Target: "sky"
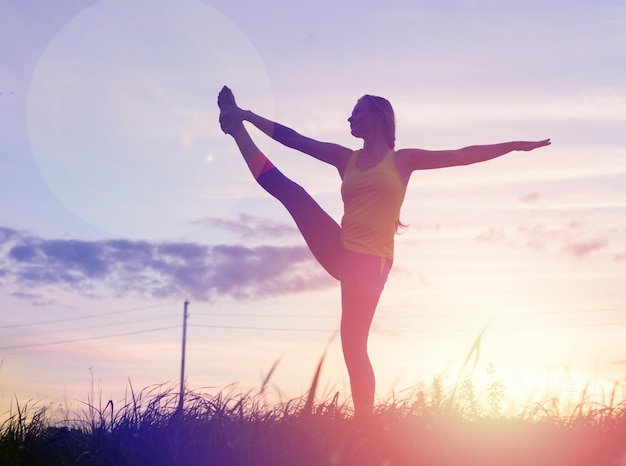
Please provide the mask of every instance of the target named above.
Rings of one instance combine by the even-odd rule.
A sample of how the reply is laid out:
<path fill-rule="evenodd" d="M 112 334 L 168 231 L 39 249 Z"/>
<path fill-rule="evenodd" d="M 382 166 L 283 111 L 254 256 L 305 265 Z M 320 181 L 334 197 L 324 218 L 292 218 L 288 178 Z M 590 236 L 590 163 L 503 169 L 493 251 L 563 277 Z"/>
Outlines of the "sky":
<path fill-rule="evenodd" d="M 253 3 L 239 0 L 57 0 L 6 0 L 0 4 L 0 417 L 26 401 L 78 411 L 88 396 L 118 402 L 133 390 L 161 385 L 176 390 L 180 375 L 184 302 L 189 299 L 185 370 L 187 389 L 209 393 L 257 390 L 276 362 L 269 384 L 274 395 L 287 400 L 304 394 L 324 353 L 321 394 L 350 394 L 337 332 L 340 314 L 338 285 L 313 260 L 287 213 L 252 180 L 231 139 L 219 131 L 216 96 L 224 83 L 233 88 L 238 104 L 314 138 L 358 149 L 360 141 L 350 136 L 347 119 L 357 99 L 365 93 L 388 97 L 397 113 L 397 146 L 439 150 L 509 141 L 552 139 L 552 145 L 529 153 L 516 152 L 482 164 L 413 173 L 400 219 L 409 226 L 396 238 L 396 257 L 368 339 L 380 402 L 440 378 L 453 384 L 470 349 L 483 330 L 474 378 L 477 384 L 498 378 L 518 401 L 557 396 L 578 402 L 581 389 L 601 403 L 614 383 L 620 394 L 626 387 L 626 292 L 623 285 L 626 266 L 626 7 L 620 0 L 343 1 Z M 280 146 L 252 128 L 252 136 L 275 164 L 309 191 L 336 220 L 341 219 L 340 181 L 334 168 Z"/>

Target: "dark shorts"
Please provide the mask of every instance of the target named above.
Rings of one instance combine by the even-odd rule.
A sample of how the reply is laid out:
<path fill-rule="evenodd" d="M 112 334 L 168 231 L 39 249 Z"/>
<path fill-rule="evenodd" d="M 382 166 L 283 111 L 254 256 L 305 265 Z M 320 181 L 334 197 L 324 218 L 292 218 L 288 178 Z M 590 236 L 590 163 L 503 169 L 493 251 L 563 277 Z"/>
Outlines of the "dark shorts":
<path fill-rule="evenodd" d="M 339 263 L 339 278 L 344 289 L 351 289 L 368 296 L 380 296 L 383 290 L 393 263 L 391 259 L 384 258 L 377 256 L 352 251 L 344 248 Z"/>

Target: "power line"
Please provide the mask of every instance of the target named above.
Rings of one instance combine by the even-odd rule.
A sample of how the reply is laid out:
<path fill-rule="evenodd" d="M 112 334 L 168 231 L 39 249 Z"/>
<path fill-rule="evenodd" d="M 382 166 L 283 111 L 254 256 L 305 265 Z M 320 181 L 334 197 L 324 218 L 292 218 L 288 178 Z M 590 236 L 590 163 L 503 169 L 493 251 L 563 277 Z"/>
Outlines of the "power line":
<path fill-rule="evenodd" d="M 256 326 L 224 325 L 207 324 L 191 324 L 190 327 L 199 328 L 207 328 L 233 330 L 268 331 L 291 332 L 331 332 L 335 329 L 292 327 Z M 612 323 L 606 322 L 604 323 L 576 324 L 558 325 L 560 324 L 548 325 L 528 325 L 520 327 L 503 327 L 493 326 L 491 330 L 498 331 L 520 331 L 543 330 L 551 329 L 556 330 L 573 328 L 616 327 L 626 326 L 625 322 L 616 322 Z M 372 333 L 418 333 L 451 332 L 466 331 L 466 328 L 460 329 L 447 328 L 437 329 L 425 329 L 413 330 L 405 328 L 400 329 L 388 328 L 381 329 L 372 329 Z M 159 320 L 159 319 L 147 318 L 149 319 L 139 319 L 118 323 L 105 324 L 98 327 L 121 325 L 140 322 Z M 110 336 L 118 336 L 137 334 L 152 331 L 150 330 L 140 330 L 119 334 L 115 334 Z M 85 341 L 93 338 L 83 338 L 70 341 Z M 48 344 L 35 344 L 27 346 L 44 346 Z M 11 349 L 16 347 L 7 346 L 0 349 Z M 85 329 L 71 329 L 71 331 L 79 331 Z M 108 338 L 106 337 L 95 337 L 92 339 Z M 170 326 L 165 328 L 176 328 L 176 326 Z M 34 336 L 32 334 L 19 336 Z M 34 334 L 36 336 L 42 334 Z"/>
<path fill-rule="evenodd" d="M 180 328 L 180 325 L 169 326 L 114 334 L 80 338 L 49 342 L 18 345 L 12 345 L 0 347 L 0 350 L 9 350 L 33 348 L 97 340 L 141 334 L 151 333 L 171 329 Z M 196 328 L 208 328 L 234 330 L 273 331 L 286 332 L 297 332 L 328 333 L 336 331 L 336 329 L 306 328 L 282 327 L 231 326 L 194 324 L 188 326 Z M 531 326 L 519 328 L 502 328 L 494 327 L 490 330 L 497 332 L 524 332 L 540 330 L 563 330 L 575 328 L 614 327 L 621 327 L 626 326 L 626 322 L 618 323 L 586 324 L 557 326 Z M 446 329 L 422 329 L 418 330 L 400 329 L 372 329 L 372 333 L 386 334 L 449 333 L 465 332 L 474 330 L 466 328 L 460 329 L 444 328 Z"/>
<path fill-rule="evenodd" d="M 494 326 L 490 329 L 495 332 L 524 332 L 540 330 L 564 330 L 576 328 L 595 328 L 618 327 L 626 326 L 626 322 L 587 323 L 562 325 L 532 325 L 520 327 L 502 327 Z M 40 347 L 141 334 L 176 328 L 180 326 L 176 325 L 93 337 L 87 337 L 42 343 L 3 346 L 0 350 L 9 350 Z M 248 331 L 328 333 L 336 329 L 291 327 L 194 324 L 189 327 Z M 39 325 L 65 322 L 124 314 L 170 305 L 169 303 L 128 309 L 104 313 L 26 324 L 2 325 L 0 329 L 11 329 Z M 325 315 L 313 314 L 299 315 L 295 314 L 207 313 L 200 313 L 206 317 L 214 317 L 281 318 L 288 317 L 305 319 L 310 318 L 331 317 L 336 319 L 339 315 Z M 626 308 L 617 307 L 591 310 L 582 309 L 561 311 L 502 313 L 501 318 L 509 318 L 521 316 L 544 315 L 568 315 L 578 313 L 591 313 L 624 311 Z M 410 330 L 405 327 L 401 329 L 386 328 L 378 329 L 372 329 L 372 333 L 414 334 L 419 333 L 443 333 L 465 331 L 469 329 L 455 329 L 451 328 Z M 163 319 L 152 317 L 121 322 L 99 325 L 98 328 L 116 325 L 125 325 L 133 323 L 159 320 Z M 434 317 L 443 318 L 446 314 L 422 314 L 415 317 L 422 318 Z M 405 315 L 395 315 L 383 314 L 384 318 L 399 317 L 408 317 Z M 84 328 L 70 330 L 77 331 L 88 329 Z M 472 316 L 477 319 L 481 316 Z"/>
<path fill-rule="evenodd" d="M 164 303 L 166 304 L 161 304 L 128 309 L 103 313 L 79 316 L 45 321 L 25 323 L 16 324 L 0 325 L 0 329 L 20 328 L 23 327 L 45 325 L 50 324 L 67 322 L 102 317 L 107 317 L 114 315 L 124 314 L 144 310 L 167 306 L 171 305 L 173 303 Z"/>
<path fill-rule="evenodd" d="M 131 324 L 150 322 L 150 323 L 154 323 L 158 321 L 171 320 L 178 316 L 170 315 L 168 316 L 159 316 L 120 321 L 116 322 L 99 323 L 96 325 L 73 327 L 64 327 L 62 331 L 73 332 L 78 332 L 89 331 L 95 329 L 101 329 L 107 327 L 125 327 Z M 50 334 L 51 330 L 46 330 L 38 332 L 19 333 L 19 337 L 32 337 L 45 336 Z M 54 331 L 57 332 L 56 328 Z"/>
<path fill-rule="evenodd" d="M 240 326 L 207 325 L 201 324 L 193 324 L 189 327 L 200 328 L 230 329 L 237 330 L 246 330 L 269 331 L 282 331 L 305 332 L 331 332 L 335 330 L 324 329 L 314 328 L 316 329 L 304 328 L 291 328 L 269 327 Z"/>
<path fill-rule="evenodd" d="M 172 305 L 173 303 L 168 303 L 132 308 L 108 312 L 35 322 L 0 325 L 0 329 L 13 329 L 40 326 L 106 317 L 125 314 Z M 304 314 L 252 313 L 200 312 L 195 313 L 199 316 L 216 317 L 251 318 L 286 318 L 290 319 L 327 318 L 337 319 L 340 314 Z M 528 311 L 497 314 L 507 317 L 517 317 L 522 316 L 547 315 L 596 314 L 600 312 L 626 312 L 626 307 L 610 307 L 599 309 L 578 309 L 551 311 Z M 418 304 L 413 305 L 404 303 L 384 307 L 387 308 L 414 308 L 418 309 L 416 317 L 423 318 L 449 318 L 467 314 L 465 312 L 451 313 L 423 313 L 419 311 L 422 307 Z M 382 317 L 388 318 L 407 317 L 407 314 L 387 313 L 383 308 L 376 313 Z M 497 305 L 506 310 L 507 304 Z M 128 321 L 120 324 L 136 322 L 140 320 Z M 491 313 L 482 317 L 494 315 Z M 478 318 L 482 315 L 473 315 Z M 91 327 L 83 327 L 86 329 Z"/>
<path fill-rule="evenodd" d="M 304 315 L 290 314 L 257 314 L 239 313 L 235 314 L 219 313 L 212 314 L 202 313 L 201 316 L 206 317 L 257 318 L 267 318 L 314 319 L 327 318 L 338 319 L 340 315 L 319 315 L 308 314 Z M 523 316 L 544 315 L 563 315 L 606 312 L 620 312 L 626 310 L 623 308 L 607 308 L 593 311 L 581 310 L 534 312 L 522 312 L 497 314 L 497 316 L 505 319 Z M 178 317 L 174 315 L 169 316 L 156 316 L 94 325 L 69 328 L 64 330 L 75 332 L 115 326 L 123 326 L 131 324 L 146 322 L 153 322 Z M 199 327 L 244 330 L 256 330 L 260 331 L 267 330 L 305 332 L 303 331 L 325 332 L 330 330 L 320 329 L 294 328 L 280 328 L 272 327 L 195 324 L 190 327 Z M 419 314 L 412 316 L 397 314 L 386 314 L 381 311 L 378 319 L 404 318 L 411 317 L 419 320 L 432 318 L 443 319 L 453 318 L 463 314 Z M 567 325 L 528 327 L 534 329 L 588 327 L 598 327 L 621 326 L 626 325 L 622 323 L 606 323 L 602 324 Z M 97 315 L 101 317 L 109 317 L 113 315 L 126 313 L 157 307 L 152 306 Z M 81 316 L 75 318 L 61 319 L 45 322 L 49 324 L 81 320 Z M 0 325 L 0 329 L 24 328 L 30 324 Z M 390 330 L 390 332 L 409 333 L 423 333 L 425 330 L 411 330 L 406 328 L 400 331 Z M 20 334 L 20 337 L 48 335 L 48 331 L 37 333 Z M 492 313 L 482 315 L 471 315 L 476 319 L 492 317 Z M 44 322 L 33 324 L 38 326 Z M 93 315 L 84 318 L 97 317 Z M 446 329 L 441 331 L 450 331 Z"/>
<path fill-rule="evenodd" d="M 626 326 L 626 322 L 619 322 L 617 323 L 585 324 L 552 325 L 538 326 L 510 327 L 499 327 L 495 326 L 487 328 L 487 333 L 492 332 L 525 332 L 543 330 L 564 330 L 580 328 L 594 328 L 617 327 L 622 327 Z M 404 329 L 400 330 L 386 329 L 377 330 L 373 329 L 371 333 L 395 333 L 400 334 L 404 333 L 408 334 L 425 333 L 440 333 L 455 332 L 476 331 L 480 331 L 480 328 L 472 329 L 465 328 L 461 329 L 424 329 L 416 330 Z"/>
<path fill-rule="evenodd" d="M 489 327 L 494 331 L 524 331 L 547 330 L 561 330 L 574 328 L 617 327 L 621 327 L 626 326 L 626 322 L 617 322 L 619 323 L 583 324 L 555 325 L 535 326 L 513 327 Z M 303 328 L 281 327 L 234 326 L 199 324 L 194 324 L 189 327 L 200 328 L 207 328 L 237 330 L 272 331 L 289 332 L 324 332 L 326 333 L 335 331 L 337 329 Z M 426 329 L 413 330 L 404 328 L 403 329 L 384 328 L 380 329 L 372 329 L 370 333 L 385 333 L 404 334 L 427 333 L 452 333 L 479 330 L 481 329 L 456 328 Z"/>
<path fill-rule="evenodd" d="M 166 330 L 178 328 L 181 326 L 179 325 L 164 327 L 129 332 L 107 335 L 88 337 L 58 341 L 30 344 L 16 345 L 0 347 L 0 350 L 9 350 L 29 348 L 40 347 L 72 343 L 96 340 L 125 336 L 149 333 Z"/>
<path fill-rule="evenodd" d="M 340 318 L 339 312 L 336 314 L 275 314 L 253 313 L 221 313 L 199 312 L 195 315 L 210 317 L 262 318 L 316 318 Z M 581 309 L 557 311 L 533 311 L 506 313 L 496 314 L 505 317 L 511 317 L 549 315 L 559 315 L 582 314 L 591 313 L 596 314 L 600 312 L 622 312 L 626 311 L 626 307 L 617 307 L 613 308 L 591 309 Z M 461 311 L 454 313 L 431 313 L 427 314 L 417 311 L 416 316 L 422 318 L 430 318 L 434 317 L 441 318 L 448 318 L 468 315 L 466 311 Z M 407 314 L 389 314 L 382 309 L 377 311 L 377 315 L 387 318 L 407 317 Z M 406 304 L 390 306 L 396 308 L 408 308 L 413 306 Z M 494 313 L 488 314 L 472 314 L 472 317 L 488 317 Z M 413 307 L 419 308 L 419 304 Z"/>
<path fill-rule="evenodd" d="M 222 313 L 200 313 L 204 317 L 256 318 L 318 319 L 323 318 L 339 319 L 340 315 L 314 314 L 299 315 L 295 314 L 260 314 L 238 313 L 234 314 Z M 532 312 L 522 312 L 495 314 L 499 317 L 505 319 L 523 316 L 546 315 L 564 315 L 606 312 L 620 312 L 626 310 L 625 308 L 606 308 L 593 311 L 583 310 Z M 247 326 L 196 324 L 191 327 L 219 328 L 223 329 L 268 331 L 325 332 L 330 330 L 320 329 L 263 327 L 259 326 Z M 157 316 L 93 325 L 64 329 L 75 332 L 115 326 L 123 326 L 136 323 L 151 322 L 178 317 L 172 314 L 171 316 Z M 107 317 L 153 308 L 159 306 L 149 306 L 101 314 L 42 322 L 33 324 L 37 325 L 69 322 L 95 317 Z M 445 319 L 462 315 L 462 313 L 454 314 L 419 314 L 412 316 L 397 314 L 388 314 L 381 311 L 378 318 L 383 319 L 403 318 L 412 317 L 419 320 L 432 318 Z M 618 323 L 567 325 L 535 326 L 525 328 L 537 329 L 591 327 L 599 327 L 622 326 L 626 324 Z M 27 327 L 31 324 L 0 325 L 0 329 L 11 329 Z M 390 332 L 409 333 L 424 333 L 426 330 L 411 330 L 405 328 L 401 330 L 389 330 Z M 48 335 L 48 331 L 37 333 L 20 334 L 20 337 Z M 479 319 L 493 316 L 493 314 L 472 315 L 472 318 Z M 449 328 L 441 331 L 450 331 Z"/>

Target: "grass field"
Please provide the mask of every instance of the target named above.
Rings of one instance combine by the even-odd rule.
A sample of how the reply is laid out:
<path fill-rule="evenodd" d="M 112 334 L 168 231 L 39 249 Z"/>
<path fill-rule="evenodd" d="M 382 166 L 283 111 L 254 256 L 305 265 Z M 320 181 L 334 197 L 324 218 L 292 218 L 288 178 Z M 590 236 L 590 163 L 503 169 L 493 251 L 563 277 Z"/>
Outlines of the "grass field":
<path fill-rule="evenodd" d="M 257 392 L 244 394 L 222 393 L 215 395 L 187 392 L 183 409 L 179 409 L 179 393 L 160 385 L 135 393 L 130 387 L 127 400 L 118 407 L 113 401 L 94 403 L 92 393 L 81 412 L 54 411 L 34 406 L 16 406 L 0 428 L 0 466 L 112 465 L 179 465 L 183 466 L 210 465 L 311 465 L 382 466 L 405 465 L 452 466 L 474 465 L 541 466 L 626 466 L 626 405 L 622 402 L 601 406 L 581 399 L 575 406 L 561 406 L 556 399 L 530 405 L 513 413 L 502 406 L 506 395 L 496 381 L 482 394 L 476 394 L 470 377 L 461 378 L 453 387 L 445 387 L 438 378 L 429 387 L 419 387 L 377 405 L 371 417 L 355 419 L 348 404 L 339 402 L 338 392 L 313 403 L 317 376 L 307 396 L 285 402 L 271 403 L 267 401 L 267 380 Z"/>

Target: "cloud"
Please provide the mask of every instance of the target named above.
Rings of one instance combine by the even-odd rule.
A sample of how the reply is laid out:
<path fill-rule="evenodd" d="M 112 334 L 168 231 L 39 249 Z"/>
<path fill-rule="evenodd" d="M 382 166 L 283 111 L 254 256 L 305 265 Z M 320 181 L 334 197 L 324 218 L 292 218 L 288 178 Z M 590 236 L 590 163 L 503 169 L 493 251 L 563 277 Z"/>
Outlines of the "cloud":
<path fill-rule="evenodd" d="M 241 245 L 203 245 L 194 243 L 121 240 L 88 241 L 69 239 L 44 239 L 6 228 L 0 228 L 0 287 L 17 287 L 12 296 L 26 299 L 47 288 L 60 289 L 85 295 L 97 295 L 111 291 L 119 296 L 131 295 L 164 298 L 188 297 L 208 301 L 221 296 L 229 296 L 239 300 L 281 295 L 328 287 L 333 283 L 305 246 L 264 246 L 248 247 Z"/>
<path fill-rule="evenodd" d="M 505 237 L 505 227 L 490 227 L 489 229 L 480 233 L 476 238 L 477 241 L 490 243 L 494 243 L 502 241 Z"/>
<path fill-rule="evenodd" d="M 597 240 L 583 241 L 577 242 L 563 247 L 562 251 L 571 255 L 578 258 L 582 258 L 587 256 L 592 253 L 601 250 L 607 246 L 607 241 L 602 239 L 595 239 Z"/>
<path fill-rule="evenodd" d="M 516 228 L 509 228 L 493 226 L 481 232 L 476 236 L 475 241 L 493 244 L 506 244 L 512 247 L 529 249 L 535 251 L 552 252 L 581 259 L 589 256 L 609 246 L 609 241 L 605 236 L 600 234 L 591 226 L 575 219 L 563 225 L 547 226 L 543 224 L 521 225 Z M 613 257 L 615 261 L 619 261 L 619 254 Z"/>
<path fill-rule="evenodd" d="M 604 238 L 598 237 L 588 232 L 587 225 L 580 221 L 570 221 L 565 226 L 554 227 L 550 228 L 540 224 L 534 225 L 530 227 L 522 226 L 518 228 L 518 232 L 525 241 L 525 245 L 531 249 L 538 250 L 558 249 L 561 253 L 578 258 L 584 258 L 608 246 L 609 242 Z"/>
<path fill-rule="evenodd" d="M 540 193 L 536 192 L 533 192 L 519 198 L 519 201 L 524 203 L 531 204 L 536 204 L 541 201 L 542 197 Z"/>
<path fill-rule="evenodd" d="M 298 232 L 297 228 L 289 224 L 262 217 L 258 217 L 244 214 L 241 214 L 237 220 L 231 220 L 222 218 L 210 217 L 202 219 L 192 222 L 193 225 L 222 229 L 237 234 L 241 239 L 258 238 L 283 238 L 296 236 Z"/>
<path fill-rule="evenodd" d="M 618 253 L 613 256 L 613 260 L 616 262 L 626 262 L 626 252 L 622 253 Z"/>
<path fill-rule="evenodd" d="M 52 299 L 47 299 L 41 294 L 37 294 L 25 292 L 19 292 L 19 291 L 11 294 L 13 297 L 24 300 L 29 300 L 33 306 L 47 306 L 55 304 L 55 301 Z"/>

